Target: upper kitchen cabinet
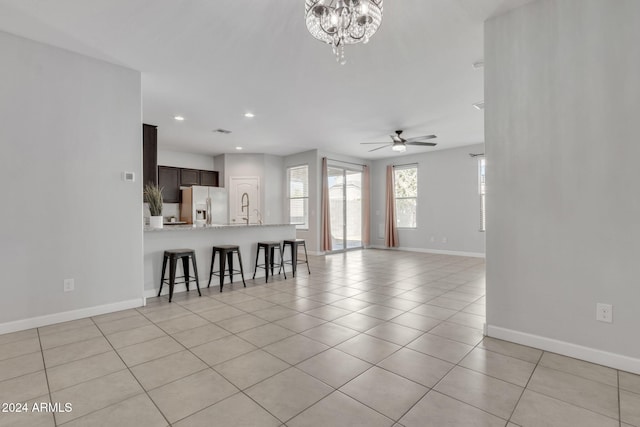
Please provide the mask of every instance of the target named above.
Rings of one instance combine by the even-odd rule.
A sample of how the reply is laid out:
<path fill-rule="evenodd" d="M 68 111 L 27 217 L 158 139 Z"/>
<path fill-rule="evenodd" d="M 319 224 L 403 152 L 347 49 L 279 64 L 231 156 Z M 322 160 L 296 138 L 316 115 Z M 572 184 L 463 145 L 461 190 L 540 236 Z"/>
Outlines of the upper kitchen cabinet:
<path fill-rule="evenodd" d="M 162 188 L 163 200 L 166 203 L 180 203 L 180 168 L 164 166 L 158 166 L 158 185 Z"/>
<path fill-rule="evenodd" d="M 191 169 L 186 169 L 182 168 L 184 169 L 180 169 L 180 186 L 186 187 L 195 185 L 208 186 L 218 186 L 218 172 L 216 171 L 201 170 Z"/>
<path fill-rule="evenodd" d="M 180 169 L 180 185 L 185 186 L 200 185 L 200 171 L 193 169 Z"/>
<path fill-rule="evenodd" d="M 143 124 L 143 183 L 142 181 L 143 186 L 150 184 L 158 184 L 157 167 L 157 126 L 147 124 Z"/>
<path fill-rule="evenodd" d="M 218 176 L 219 176 L 217 171 L 209 171 L 201 170 L 199 171 L 200 179 L 200 185 L 205 186 L 212 186 L 217 187 L 219 186 L 218 181 Z"/>

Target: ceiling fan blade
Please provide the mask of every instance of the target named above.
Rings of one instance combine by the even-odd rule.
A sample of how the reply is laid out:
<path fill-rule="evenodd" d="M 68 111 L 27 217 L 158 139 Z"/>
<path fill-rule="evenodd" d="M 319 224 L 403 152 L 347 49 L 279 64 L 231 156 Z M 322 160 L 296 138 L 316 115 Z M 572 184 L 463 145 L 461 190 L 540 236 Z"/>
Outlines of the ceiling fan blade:
<path fill-rule="evenodd" d="M 437 138 L 437 136 L 435 135 L 427 135 L 425 136 L 415 137 L 407 139 L 406 142 L 414 142 L 431 139 Z"/>
<path fill-rule="evenodd" d="M 415 141 L 413 142 L 406 142 L 406 145 L 423 146 L 436 146 L 437 144 L 438 143 L 424 142 Z"/>
<path fill-rule="evenodd" d="M 370 152 L 375 151 L 381 149 L 386 148 L 394 144 L 389 144 L 381 147 L 375 148 L 371 150 L 368 151 Z"/>
<path fill-rule="evenodd" d="M 389 142 L 367 142 L 365 143 L 359 143 L 363 145 L 370 144 L 389 144 Z"/>

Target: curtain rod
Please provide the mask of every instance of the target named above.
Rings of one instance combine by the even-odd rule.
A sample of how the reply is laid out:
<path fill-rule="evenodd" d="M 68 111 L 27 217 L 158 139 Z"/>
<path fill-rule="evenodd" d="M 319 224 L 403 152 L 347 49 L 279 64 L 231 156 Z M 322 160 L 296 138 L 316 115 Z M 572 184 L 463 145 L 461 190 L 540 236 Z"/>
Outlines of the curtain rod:
<path fill-rule="evenodd" d="M 392 167 L 395 167 L 410 166 L 418 165 L 418 163 L 416 162 L 412 163 L 402 164 L 396 165 L 392 165 Z"/>
<path fill-rule="evenodd" d="M 332 159 L 327 157 L 327 161 L 328 160 L 336 162 L 344 163 L 358 166 L 362 166 L 363 167 L 368 165 L 356 163 L 345 161 L 334 159 Z"/>

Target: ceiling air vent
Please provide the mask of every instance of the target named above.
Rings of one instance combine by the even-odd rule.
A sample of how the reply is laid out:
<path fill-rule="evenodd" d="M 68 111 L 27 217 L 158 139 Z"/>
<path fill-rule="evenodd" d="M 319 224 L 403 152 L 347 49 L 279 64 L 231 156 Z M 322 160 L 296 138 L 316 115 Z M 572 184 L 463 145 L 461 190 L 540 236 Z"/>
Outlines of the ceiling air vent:
<path fill-rule="evenodd" d="M 225 134 L 229 134 L 232 132 L 229 130 L 225 130 L 227 129 L 218 128 L 220 129 L 216 129 L 212 132 Z"/>

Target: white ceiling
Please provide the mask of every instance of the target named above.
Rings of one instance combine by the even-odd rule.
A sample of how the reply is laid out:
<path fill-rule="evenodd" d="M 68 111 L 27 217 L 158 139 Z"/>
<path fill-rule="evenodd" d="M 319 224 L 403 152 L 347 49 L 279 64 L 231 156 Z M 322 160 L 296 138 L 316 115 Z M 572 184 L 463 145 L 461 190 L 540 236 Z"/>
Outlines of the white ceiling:
<path fill-rule="evenodd" d="M 405 129 L 405 137 L 437 133 L 438 150 L 484 141 L 483 114 L 471 105 L 483 99 L 483 70 L 474 70 L 472 63 L 483 60 L 483 20 L 530 0 L 386 0 L 382 26 L 368 44 L 346 47 L 347 65 L 337 65 L 330 47 L 314 39 L 305 29 L 303 0 L 0 0 L 0 30 L 1 30 L 142 71 L 143 122 L 157 125 L 160 149 L 211 154 L 235 152 L 234 146 L 243 146 L 245 152 L 287 155 L 315 148 L 370 159 L 393 156 L 390 148 L 368 153 L 372 147 L 358 143 L 384 141 L 396 129 Z M 409 147 L 406 154 L 430 151 L 434 148 Z M 226 135 L 211 132 L 220 127 L 234 132 Z M 175 114 L 185 116 L 185 122 L 174 121 Z M 256 115 L 252 120 L 243 116 L 248 110 Z"/>

